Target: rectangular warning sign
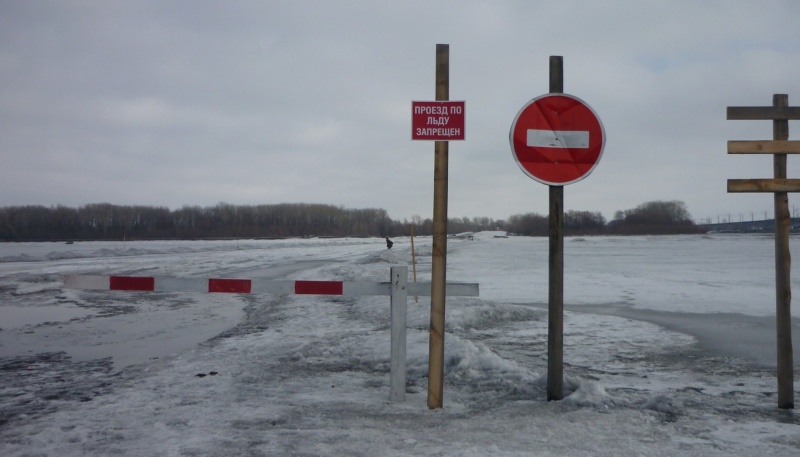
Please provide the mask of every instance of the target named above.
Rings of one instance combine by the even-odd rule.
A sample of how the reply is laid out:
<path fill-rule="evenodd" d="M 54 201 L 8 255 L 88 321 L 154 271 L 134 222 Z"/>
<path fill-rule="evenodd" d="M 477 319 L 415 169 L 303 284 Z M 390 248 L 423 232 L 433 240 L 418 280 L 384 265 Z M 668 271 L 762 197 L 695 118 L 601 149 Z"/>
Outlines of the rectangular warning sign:
<path fill-rule="evenodd" d="M 412 101 L 412 140 L 431 140 L 438 141 L 465 140 L 465 101 Z"/>

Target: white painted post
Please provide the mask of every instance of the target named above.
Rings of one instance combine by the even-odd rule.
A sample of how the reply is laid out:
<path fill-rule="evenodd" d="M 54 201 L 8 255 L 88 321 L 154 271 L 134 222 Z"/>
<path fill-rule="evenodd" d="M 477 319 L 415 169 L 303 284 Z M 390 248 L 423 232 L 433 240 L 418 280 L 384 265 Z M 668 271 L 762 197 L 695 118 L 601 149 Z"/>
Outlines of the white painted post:
<path fill-rule="evenodd" d="M 392 266 L 390 270 L 391 288 L 391 303 L 390 307 L 391 321 L 390 401 L 400 402 L 405 400 L 406 378 L 406 340 L 407 314 L 407 288 L 408 266 Z"/>

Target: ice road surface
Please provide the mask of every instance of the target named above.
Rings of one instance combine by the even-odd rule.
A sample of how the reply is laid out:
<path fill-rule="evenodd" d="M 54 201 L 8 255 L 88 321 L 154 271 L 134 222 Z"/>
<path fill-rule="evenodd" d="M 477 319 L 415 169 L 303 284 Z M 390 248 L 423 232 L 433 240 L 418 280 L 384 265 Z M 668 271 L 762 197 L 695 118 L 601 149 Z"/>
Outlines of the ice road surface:
<path fill-rule="evenodd" d="M 34 243 L 0 244 L 0 456 L 370 456 L 375 455 L 498 456 L 800 456 L 800 413 L 777 409 L 774 367 L 774 247 L 770 237 L 743 235 L 567 238 L 565 246 L 565 400 L 546 402 L 547 278 L 547 238 L 497 237 L 500 233 L 479 233 L 474 240 L 449 239 L 447 281 L 480 283 L 480 298 L 451 297 L 447 300 L 445 408 L 433 411 L 426 408 L 429 299 L 409 297 L 407 401 L 389 403 L 389 297 L 348 297 L 106 292 L 65 290 L 60 277 L 65 274 L 122 274 L 156 276 L 388 281 L 390 265 L 411 265 L 410 239 L 396 239 L 392 251 L 379 239 L 246 240 L 205 242 Z M 417 280 L 430 281 L 431 238 L 417 238 Z M 797 267 L 793 267 L 793 289 L 799 284 Z M 793 253 L 800 241 L 791 239 Z"/>

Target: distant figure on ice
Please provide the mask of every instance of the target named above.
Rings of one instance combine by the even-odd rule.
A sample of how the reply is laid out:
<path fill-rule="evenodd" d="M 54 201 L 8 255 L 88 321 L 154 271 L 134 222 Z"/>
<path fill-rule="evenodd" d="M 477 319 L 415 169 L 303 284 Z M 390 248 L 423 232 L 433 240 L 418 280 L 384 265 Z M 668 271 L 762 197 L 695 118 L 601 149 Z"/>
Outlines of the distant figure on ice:
<path fill-rule="evenodd" d="M 386 241 L 387 249 L 391 249 L 393 245 L 393 242 L 387 237 L 386 236 Z"/>

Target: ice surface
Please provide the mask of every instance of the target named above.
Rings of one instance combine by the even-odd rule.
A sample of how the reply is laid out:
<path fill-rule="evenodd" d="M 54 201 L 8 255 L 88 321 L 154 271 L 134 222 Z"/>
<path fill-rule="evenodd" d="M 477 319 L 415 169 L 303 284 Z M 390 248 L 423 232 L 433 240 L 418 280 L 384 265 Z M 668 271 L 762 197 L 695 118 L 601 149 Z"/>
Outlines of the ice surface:
<path fill-rule="evenodd" d="M 353 297 L 127 293 L 63 290 L 59 281 L 62 274 L 130 274 L 193 277 L 254 277 L 387 281 L 391 264 L 411 265 L 410 240 L 399 238 L 390 252 L 382 239 L 245 240 L 210 242 L 92 243 L 21 243 L 0 246 L 0 455 L 103 456 L 107 455 L 236 456 L 287 455 L 615 456 L 640 455 L 730 456 L 800 456 L 800 415 L 776 409 L 774 370 L 754 361 L 755 354 L 724 352 L 715 343 L 743 331 L 771 336 L 772 328 L 754 325 L 774 314 L 773 243 L 762 236 L 568 237 L 565 252 L 565 387 L 569 395 L 561 402 L 546 402 L 547 286 L 547 239 L 494 237 L 495 233 L 479 233 L 471 240 L 448 240 L 448 282 L 480 282 L 480 298 L 448 297 L 445 344 L 445 408 L 434 411 L 426 409 L 429 297 L 409 297 L 407 402 L 389 403 L 389 305 L 387 297 Z M 430 281 L 430 238 L 417 238 L 417 280 Z"/>

